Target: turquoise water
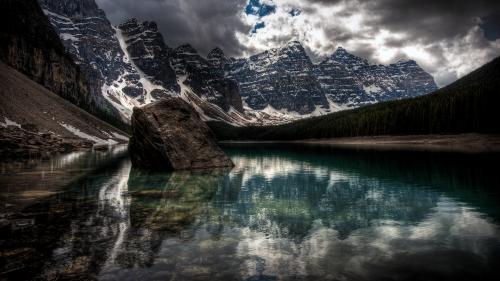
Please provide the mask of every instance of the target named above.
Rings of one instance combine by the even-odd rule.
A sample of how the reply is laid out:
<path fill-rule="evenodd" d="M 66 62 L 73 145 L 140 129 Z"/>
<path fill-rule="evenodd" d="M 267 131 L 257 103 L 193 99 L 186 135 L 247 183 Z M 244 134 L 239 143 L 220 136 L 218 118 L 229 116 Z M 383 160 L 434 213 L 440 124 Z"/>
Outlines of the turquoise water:
<path fill-rule="evenodd" d="M 301 145 L 267 144 L 233 145 L 223 147 L 237 166 L 231 170 L 164 173 L 149 173 L 133 168 L 123 147 L 104 152 L 73 154 L 30 165 L 3 165 L 0 177 L 2 187 L 0 229 L 0 279 L 21 280 L 43 279 L 160 280 L 479 280 L 496 280 L 500 256 L 500 176 L 497 163 L 498 155 L 403 151 L 351 150 Z"/>

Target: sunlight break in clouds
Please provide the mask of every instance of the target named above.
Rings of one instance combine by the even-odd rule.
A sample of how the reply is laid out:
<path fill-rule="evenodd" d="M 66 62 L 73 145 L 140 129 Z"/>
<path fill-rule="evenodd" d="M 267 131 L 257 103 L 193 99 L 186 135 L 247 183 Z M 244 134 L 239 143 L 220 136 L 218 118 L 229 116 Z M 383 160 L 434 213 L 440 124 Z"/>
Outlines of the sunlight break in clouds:
<path fill-rule="evenodd" d="M 394 31 L 384 28 L 379 28 L 371 23 L 377 21 L 378 16 L 371 13 L 367 5 L 359 3 L 339 1 L 335 4 L 329 5 L 302 0 L 283 0 L 279 1 L 260 1 L 267 4 L 276 6 L 275 12 L 262 16 L 242 12 L 241 16 L 245 24 L 252 26 L 259 24 L 266 25 L 250 33 L 238 33 L 237 39 L 249 49 L 243 53 L 247 56 L 271 48 L 278 47 L 291 40 L 299 40 L 308 51 L 313 60 L 317 61 L 331 54 L 337 47 L 342 46 L 352 53 L 366 58 L 373 63 L 389 64 L 404 59 L 412 59 L 417 61 L 422 67 L 433 75 L 439 86 L 443 86 L 466 74 L 500 54 L 500 38 L 490 42 L 485 38 L 483 32 L 478 26 L 474 26 L 466 33 L 461 36 L 457 36 L 451 41 L 445 39 L 432 42 L 427 42 L 400 31 Z M 301 11 L 299 15 L 293 16 L 290 11 Z"/>

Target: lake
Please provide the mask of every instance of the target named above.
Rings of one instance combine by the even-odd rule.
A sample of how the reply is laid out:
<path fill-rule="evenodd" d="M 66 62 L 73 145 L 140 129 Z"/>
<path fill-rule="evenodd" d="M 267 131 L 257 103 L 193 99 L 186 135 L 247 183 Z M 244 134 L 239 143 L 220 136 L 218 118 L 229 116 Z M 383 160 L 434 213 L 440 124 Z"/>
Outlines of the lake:
<path fill-rule="evenodd" d="M 395 150 L 349 149 L 297 144 L 225 144 L 224 148 L 237 167 L 231 170 L 161 173 L 151 173 L 132 168 L 125 147 L 117 147 L 105 152 L 78 152 L 39 162 L 3 163 L 0 172 L 0 251 L 0 280 L 62 280 L 66 279 L 135 280 L 411 280 L 500 280 L 500 184 L 499 155 Z"/>

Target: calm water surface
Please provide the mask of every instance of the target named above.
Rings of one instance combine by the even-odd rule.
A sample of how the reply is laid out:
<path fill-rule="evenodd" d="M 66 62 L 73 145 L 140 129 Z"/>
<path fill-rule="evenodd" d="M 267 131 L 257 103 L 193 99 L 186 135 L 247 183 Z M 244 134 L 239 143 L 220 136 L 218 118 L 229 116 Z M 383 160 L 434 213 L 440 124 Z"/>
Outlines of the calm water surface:
<path fill-rule="evenodd" d="M 226 145 L 225 149 L 236 165 L 234 169 L 203 172 L 149 173 L 132 168 L 125 148 L 116 148 L 108 152 L 76 153 L 29 165 L 2 164 L 0 171 L 0 280 L 90 280 L 94 279 L 107 280 L 496 280 L 500 275 L 500 173 L 497 155 L 486 155 L 398 151 L 346 150 L 302 145 L 264 144 L 248 145 Z"/>

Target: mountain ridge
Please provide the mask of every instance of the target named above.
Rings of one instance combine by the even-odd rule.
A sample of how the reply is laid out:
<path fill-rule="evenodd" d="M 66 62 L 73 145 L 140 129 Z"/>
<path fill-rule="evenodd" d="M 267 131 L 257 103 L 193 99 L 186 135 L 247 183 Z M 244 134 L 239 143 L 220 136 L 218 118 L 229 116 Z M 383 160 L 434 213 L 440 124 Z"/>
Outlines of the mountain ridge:
<path fill-rule="evenodd" d="M 119 111 L 125 120 L 130 119 L 131 109 L 135 106 L 142 106 L 165 96 L 177 95 L 191 102 L 196 99 L 198 104 L 193 104 L 207 120 L 217 119 L 238 124 L 275 124 L 312 116 L 322 115 L 348 108 L 352 108 L 387 100 L 406 98 L 425 94 L 437 89 L 433 78 L 416 64 L 411 67 L 403 67 L 395 64 L 387 66 L 369 64 L 366 59 L 356 57 L 342 48 L 337 49 L 327 60 L 314 64 L 299 41 L 291 41 L 280 48 L 270 49 L 246 58 L 228 58 L 222 49 L 214 48 L 206 57 L 201 55 L 191 45 L 186 44 L 173 48 L 166 45 L 155 23 L 150 21 L 140 22 L 136 19 L 130 19 L 115 27 L 111 26 L 104 12 L 96 5 L 94 0 L 61 1 L 49 0 L 39 0 L 67 48 L 87 75 L 97 81 L 92 91 L 101 95 Z M 88 47 L 87 42 L 93 42 L 98 48 Z M 416 79 L 405 79 L 410 75 L 414 75 Z M 101 37 L 104 43 L 96 42 Z"/>
<path fill-rule="evenodd" d="M 213 122 L 208 123 L 220 140 L 295 140 L 387 135 L 385 136 L 406 135 L 447 134 L 480 133 L 485 134 L 500 134 L 500 128 L 497 121 L 500 117 L 497 108 L 500 101 L 500 56 L 453 83 L 430 94 L 402 100 L 390 101 L 322 116 L 304 119 L 285 124 L 273 126 L 259 126 L 233 127 L 229 125 Z"/>

